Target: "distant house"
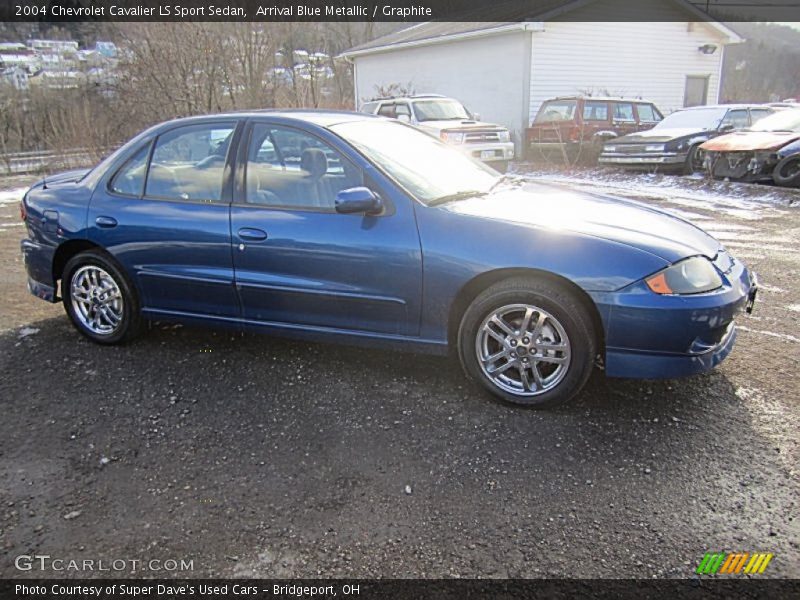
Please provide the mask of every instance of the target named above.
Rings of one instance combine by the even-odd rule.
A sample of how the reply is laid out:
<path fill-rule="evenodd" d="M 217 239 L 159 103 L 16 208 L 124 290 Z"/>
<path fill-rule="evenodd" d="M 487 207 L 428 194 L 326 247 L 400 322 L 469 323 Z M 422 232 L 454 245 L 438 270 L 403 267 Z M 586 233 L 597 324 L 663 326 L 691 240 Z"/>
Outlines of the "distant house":
<path fill-rule="evenodd" d="M 627 0 L 575 0 L 550 11 L 534 13 L 524 22 L 432 22 L 413 26 L 346 51 L 343 55 L 354 63 L 356 104 L 375 97 L 378 89 L 394 84 L 409 86 L 417 93 L 437 93 L 456 97 L 485 120 L 503 124 L 513 132 L 518 143 L 542 102 L 549 98 L 580 93 L 646 98 L 656 103 L 665 113 L 685 106 L 718 102 L 725 45 L 742 42 L 741 36 L 719 22 L 704 20 L 707 16 L 685 0 L 637 0 L 635 5 Z M 607 22 L 608 15 L 629 14 L 632 9 L 658 15 L 658 22 Z"/>

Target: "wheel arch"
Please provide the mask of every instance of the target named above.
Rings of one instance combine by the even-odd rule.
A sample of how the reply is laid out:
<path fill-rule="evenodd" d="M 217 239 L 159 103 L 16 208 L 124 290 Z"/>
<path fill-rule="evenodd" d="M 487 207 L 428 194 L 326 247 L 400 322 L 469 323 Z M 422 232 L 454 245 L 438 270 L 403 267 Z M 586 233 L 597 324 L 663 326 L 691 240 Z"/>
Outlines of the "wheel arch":
<path fill-rule="evenodd" d="M 57 248 L 53 258 L 52 269 L 53 282 L 55 283 L 63 277 L 63 272 L 66 265 L 73 257 L 82 252 L 89 250 L 103 250 L 100 246 L 86 239 L 69 240 L 63 243 Z"/>
<path fill-rule="evenodd" d="M 602 320 L 596 305 L 589 295 L 579 286 L 572 281 L 562 276 L 549 271 L 532 268 L 504 268 L 485 272 L 478 275 L 469 281 L 462 287 L 451 305 L 448 318 L 447 340 L 451 351 L 457 347 L 458 330 L 465 311 L 478 295 L 491 286 L 508 279 L 523 277 L 547 280 L 560 286 L 572 293 L 586 308 L 591 317 L 594 328 L 598 350 L 601 354 L 605 354 L 605 338 Z"/>

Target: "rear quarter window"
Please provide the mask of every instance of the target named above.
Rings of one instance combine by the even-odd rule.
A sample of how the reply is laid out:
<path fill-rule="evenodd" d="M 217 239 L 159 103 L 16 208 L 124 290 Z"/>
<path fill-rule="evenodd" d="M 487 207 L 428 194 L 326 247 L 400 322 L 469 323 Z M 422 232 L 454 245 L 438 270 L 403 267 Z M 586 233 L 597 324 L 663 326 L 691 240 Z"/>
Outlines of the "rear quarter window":
<path fill-rule="evenodd" d="M 545 122 L 549 122 L 570 121 L 574 120 L 577 107 L 577 100 L 559 100 L 557 101 L 549 101 L 544 103 L 538 112 L 534 122 L 538 123 Z"/>

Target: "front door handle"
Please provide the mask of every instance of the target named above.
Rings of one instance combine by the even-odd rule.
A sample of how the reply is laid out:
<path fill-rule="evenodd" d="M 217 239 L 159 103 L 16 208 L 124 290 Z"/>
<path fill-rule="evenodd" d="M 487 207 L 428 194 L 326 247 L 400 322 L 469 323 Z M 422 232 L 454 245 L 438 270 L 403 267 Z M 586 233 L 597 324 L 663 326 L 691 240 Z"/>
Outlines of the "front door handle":
<path fill-rule="evenodd" d="M 98 216 L 95 221 L 98 226 L 104 228 L 111 228 L 116 227 L 118 223 L 116 219 L 106 216 Z"/>
<path fill-rule="evenodd" d="M 266 232 L 260 229 L 252 228 L 242 228 L 238 230 L 238 234 L 241 239 L 252 241 L 261 241 L 267 239 L 268 236 Z"/>

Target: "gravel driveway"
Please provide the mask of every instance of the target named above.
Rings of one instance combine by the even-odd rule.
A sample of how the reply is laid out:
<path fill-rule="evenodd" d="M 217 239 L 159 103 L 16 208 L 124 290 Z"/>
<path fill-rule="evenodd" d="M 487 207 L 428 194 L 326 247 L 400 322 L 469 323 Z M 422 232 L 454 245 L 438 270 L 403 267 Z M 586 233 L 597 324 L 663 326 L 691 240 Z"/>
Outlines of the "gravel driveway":
<path fill-rule="evenodd" d="M 800 209 L 788 207 L 795 195 L 677 178 L 610 176 L 538 173 L 558 182 L 636 196 L 684 215 L 715 234 L 759 273 L 763 287 L 755 315 L 741 319 L 739 343 L 728 360 L 711 374 L 675 381 L 622 381 L 596 375 L 574 404 L 548 413 L 502 406 L 465 381 L 456 363 L 446 359 L 159 325 L 128 347 L 103 348 L 87 342 L 72 329 L 60 308 L 28 296 L 17 242 L 23 234 L 13 193 L 0 196 L 0 577 L 42 576 L 14 568 L 18 554 L 44 554 L 68 559 L 191 560 L 193 569 L 157 574 L 170 576 L 349 577 L 690 577 L 706 551 L 772 552 L 776 555 L 763 577 L 800 577 L 798 430 L 800 411 Z M 3 187 L 16 189 L 28 181 L 12 180 Z"/>

